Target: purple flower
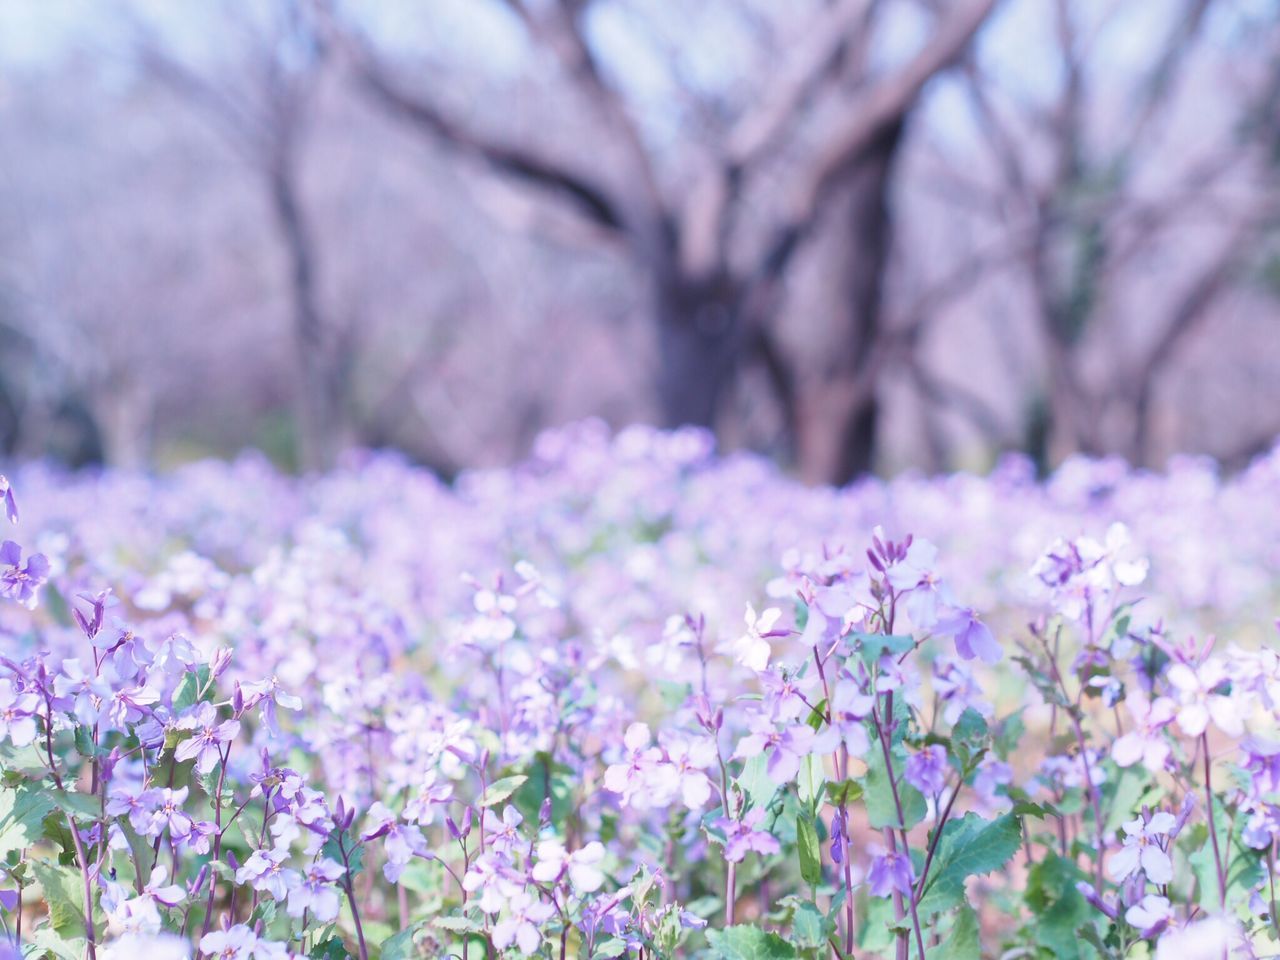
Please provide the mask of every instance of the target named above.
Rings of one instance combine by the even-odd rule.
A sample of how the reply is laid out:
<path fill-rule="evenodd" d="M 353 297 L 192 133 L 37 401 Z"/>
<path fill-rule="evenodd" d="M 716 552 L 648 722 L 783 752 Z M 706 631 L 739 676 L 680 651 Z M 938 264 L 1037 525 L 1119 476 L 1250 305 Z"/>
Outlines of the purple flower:
<path fill-rule="evenodd" d="M 508 905 L 509 915 L 495 925 L 493 933 L 493 944 L 502 952 L 514 942 L 522 954 L 529 955 L 535 953 L 542 943 L 542 935 L 538 927 L 552 915 L 554 908 L 551 904 L 534 900 L 530 894 L 521 891 L 511 898 Z"/>
<path fill-rule="evenodd" d="M 793 781 L 798 774 L 801 760 L 813 751 L 815 732 L 806 724 L 796 724 L 788 725 L 780 730 L 766 717 L 752 716 L 751 723 L 753 732 L 739 742 L 735 755 L 746 760 L 766 752 L 768 776 L 777 784 L 781 785 Z"/>
<path fill-rule="evenodd" d="M 111 685 L 102 677 L 88 674 L 77 657 L 63 660 L 61 673 L 54 678 L 54 693 L 61 700 L 71 700 L 71 709 L 80 725 L 91 726 L 97 722 L 104 702 L 112 696 Z"/>
<path fill-rule="evenodd" d="M 11 484 L 4 475 L 0 475 L 0 497 L 3 501 L 6 515 L 11 524 L 18 524 L 19 516 Z"/>
<path fill-rule="evenodd" d="M 831 698 L 830 708 L 832 724 L 852 756 L 862 757 L 868 750 L 870 743 L 864 720 L 873 712 L 876 698 L 864 692 L 856 682 L 849 678 L 838 682 Z"/>
<path fill-rule="evenodd" d="M 34 693 L 20 692 L 8 678 L 0 678 L 0 740 L 6 737 L 16 746 L 24 746 L 33 742 L 38 734 L 34 715 L 39 706 L 39 699 Z"/>
<path fill-rule="evenodd" d="M 340 901 L 338 890 L 333 884 L 346 873 L 343 866 L 328 858 L 322 858 L 309 867 L 305 876 L 298 880 L 288 891 L 287 912 L 291 917 L 301 917 L 306 910 L 319 922 L 326 923 L 335 919 L 339 913 Z"/>
<path fill-rule="evenodd" d="M 1124 702 L 1134 722 L 1134 726 L 1117 739 L 1112 746 L 1112 758 L 1119 767 L 1128 767 L 1140 762 L 1153 774 L 1163 771 L 1171 755 L 1171 746 L 1162 730 L 1174 719 L 1175 707 L 1174 702 L 1165 697 L 1158 697 L 1154 700 L 1149 699 L 1145 693 L 1139 689 L 1130 693 Z"/>
<path fill-rule="evenodd" d="M 892 851 L 873 858 L 867 878 L 869 892 L 874 896 L 885 897 L 897 892 L 907 897 L 911 896 L 915 876 L 909 857 L 896 851 Z"/>
<path fill-rule="evenodd" d="M 943 718 L 949 724 L 954 724 L 966 709 L 972 709 L 981 716 L 990 717 L 993 713 L 993 706 L 983 698 L 981 687 L 974 676 L 972 669 L 967 663 L 949 658 L 940 658 L 933 664 L 934 680 L 933 687 L 943 706 Z"/>
<path fill-rule="evenodd" d="M 277 901 L 285 898 L 291 885 L 297 885 L 301 877 L 294 871 L 285 869 L 283 865 L 287 861 L 289 854 L 287 847 L 279 846 L 271 849 L 256 849 L 234 875 L 237 883 L 248 883 L 255 891 L 267 893 Z"/>
<path fill-rule="evenodd" d="M 574 891 L 579 894 L 594 892 L 604 883 L 604 876 L 598 866 L 605 856 L 605 849 L 599 841 L 592 841 L 579 850 L 568 853 L 558 839 L 542 840 L 537 847 L 537 861 L 531 873 L 534 880 L 544 883 L 557 883 L 566 872 Z"/>
<path fill-rule="evenodd" d="M 940 618 L 935 627 L 937 634 L 953 636 L 957 653 L 963 660 L 971 660 L 976 657 L 989 664 L 996 664 L 1001 658 L 1003 652 L 991 632 L 978 618 L 976 612 L 971 608 L 952 608 L 948 613 Z"/>
<path fill-rule="evenodd" d="M 1221 690 L 1229 680 L 1225 666 L 1219 658 L 1203 660 L 1197 667 L 1181 661 L 1168 667 L 1167 678 L 1178 700 L 1177 721 L 1184 734 L 1191 737 L 1200 737 L 1211 721 L 1221 730 L 1233 738 L 1243 735 L 1244 697 L 1224 694 Z"/>
<path fill-rule="evenodd" d="M 1259 796 L 1280 791 L 1280 743 L 1259 737 L 1249 737 L 1241 743 L 1241 748 L 1245 752 L 1247 759 L 1243 766 L 1250 771 L 1254 793 Z"/>
<path fill-rule="evenodd" d="M 763 819 L 765 812 L 763 808 L 757 807 L 748 812 L 742 819 L 737 821 L 722 817 L 715 820 L 712 825 L 723 831 L 726 837 L 724 852 L 725 859 L 730 862 L 740 862 L 748 852 L 753 851 L 762 855 L 774 855 L 780 851 L 780 845 L 776 838 L 766 831 L 756 829 Z"/>
<path fill-rule="evenodd" d="M 22 565 L 22 549 L 15 541 L 7 540 L 0 544 L 0 596 L 13 600 L 30 609 L 34 609 L 37 603 L 37 591 L 46 582 L 50 568 L 47 558 L 42 554 L 34 554 L 29 556 L 25 566 Z"/>
<path fill-rule="evenodd" d="M 194 731 L 193 735 L 179 744 L 175 752 L 175 759 L 180 763 L 196 758 L 196 768 L 200 774 L 206 774 L 213 770 L 222 757 L 222 745 L 232 741 L 239 732 L 240 724 L 237 720 L 218 721 L 217 711 L 212 703 L 201 702 L 177 724 L 179 729 Z"/>
<path fill-rule="evenodd" d="M 149 790 L 143 797 L 143 801 L 152 812 L 146 829 L 140 832 L 149 837 L 159 837 L 167 828 L 173 840 L 179 841 L 185 838 L 191 833 L 193 826 L 192 818 L 184 811 L 182 806 L 187 800 L 189 788 L 185 786 L 177 789 L 159 788 Z"/>
<path fill-rule="evenodd" d="M 946 785 L 949 771 L 946 750 L 940 745 L 929 745 L 908 757 L 905 767 L 905 778 L 908 783 L 927 796 L 937 796 Z"/>

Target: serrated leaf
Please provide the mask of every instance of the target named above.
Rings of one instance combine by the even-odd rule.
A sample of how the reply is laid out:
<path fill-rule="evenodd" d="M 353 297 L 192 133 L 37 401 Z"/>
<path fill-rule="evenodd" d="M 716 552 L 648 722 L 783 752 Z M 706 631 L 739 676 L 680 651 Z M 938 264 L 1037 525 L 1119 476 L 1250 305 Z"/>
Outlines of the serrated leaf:
<path fill-rule="evenodd" d="M 1225 862 L 1227 887 L 1226 895 L 1228 903 L 1247 900 L 1250 891 L 1262 881 L 1264 874 L 1262 851 L 1252 850 L 1241 843 L 1238 834 L 1232 832 L 1230 820 L 1220 799 L 1215 795 L 1213 805 L 1214 822 L 1217 830 L 1219 850 Z M 1207 911 L 1219 910 L 1221 893 L 1212 839 L 1208 834 L 1207 826 L 1199 825 L 1198 835 L 1204 836 L 1204 844 L 1187 858 L 1198 880 L 1200 906 Z"/>
<path fill-rule="evenodd" d="M 948 909 L 965 903 L 965 881 L 969 876 L 985 874 L 1003 867 L 1015 854 L 1021 843 L 1021 830 L 1018 818 L 1007 814 L 989 822 L 971 812 L 959 820 L 953 820 L 945 825 L 918 908 L 922 916 Z"/>
<path fill-rule="evenodd" d="M 791 922 L 791 932 L 795 945 L 802 949 L 817 949 L 825 947 L 829 937 L 835 932 L 835 925 L 814 903 L 805 901 L 796 905 Z"/>
<path fill-rule="evenodd" d="M 856 802 L 863 797 L 863 786 L 855 780 L 849 779 L 841 782 L 827 782 L 826 787 L 826 799 L 828 803 L 834 806 L 848 805 Z"/>
<path fill-rule="evenodd" d="M 85 953 L 85 941 L 84 937 L 76 938 L 62 938 L 50 928 L 46 927 L 34 932 L 31 937 L 31 945 L 37 948 L 40 953 L 26 953 L 25 956 L 44 956 L 46 952 L 59 960 L 81 960 Z"/>
<path fill-rule="evenodd" d="M 17 787 L 0 791 L 0 857 L 7 856 L 11 851 L 19 850 L 32 845 L 43 836 L 43 819 L 54 808 L 48 791 L 40 791 L 24 784 Z"/>
<path fill-rule="evenodd" d="M 1079 960 L 1082 953 L 1078 930 L 1094 913 L 1078 890 L 1075 883 L 1085 878 L 1076 866 L 1048 850 L 1043 859 L 1031 867 L 1027 879 L 1025 901 L 1037 920 L 1031 929 L 1037 943 L 1062 960 Z"/>
<path fill-rule="evenodd" d="M 490 784 L 484 791 L 478 803 L 480 807 L 489 807 L 502 802 L 507 799 L 529 779 L 524 775 L 517 775 L 499 779 Z"/>
<path fill-rule="evenodd" d="M 432 927 L 450 932 L 458 933 L 477 932 L 483 929 L 481 922 L 473 918 L 464 916 L 446 916 L 434 918 L 430 922 Z"/>
<path fill-rule="evenodd" d="M 804 881 L 814 887 L 821 882 L 822 873 L 820 847 L 815 823 L 812 819 L 799 815 L 796 819 L 797 844 L 800 872 Z"/>
<path fill-rule="evenodd" d="M 856 632 L 850 635 L 858 644 L 858 651 L 869 667 L 877 663 L 881 656 L 887 653 L 898 657 L 914 648 L 915 642 L 913 637 L 904 635 L 885 635 Z"/>
<path fill-rule="evenodd" d="M 755 925 L 734 925 L 722 930 L 708 929 L 706 933 L 714 956 L 723 960 L 790 960 L 797 956 L 795 947 L 774 933 L 766 932 Z"/>
<path fill-rule="evenodd" d="M 77 868 L 70 866 L 59 866 L 43 860 L 32 861 L 33 874 L 40 885 L 47 908 L 51 927 L 58 936 L 68 939 L 84 937 L 86 926 L 83 904 L 84 891 L 82 874 Z"/>
<path fill-rule="evenodd" d="M 101 801 L 97 796 L 76 792 L 55 792 L 50 792 L 50 799 L 55 807 L 78 819 L 93 821 L 103 817 Z"/>
<path fill-rule="evenodd" d="M 418 949 L 414 941 L 415 936 L 427 925 L 424 921 L 412 925 L 388 938 L 381 945 L 379 952 L 380 960 L 415 960 L 419 955 Z"/>

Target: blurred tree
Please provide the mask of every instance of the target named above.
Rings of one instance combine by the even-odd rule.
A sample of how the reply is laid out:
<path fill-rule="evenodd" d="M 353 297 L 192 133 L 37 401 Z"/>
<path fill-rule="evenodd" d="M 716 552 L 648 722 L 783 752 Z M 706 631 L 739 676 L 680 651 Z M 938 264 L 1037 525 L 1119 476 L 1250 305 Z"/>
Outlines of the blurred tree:
<path fill-rule="evenodd" d="M 1054 99 L 1041 105 L 1004 92 L 969 57 L 965 72 L 975 118 L 1000 174 L 998 211 L 1021 272 L 1030 286 L 1032 309 L 1048 363 L 1044 393 L 1031 396 L 1027 446 L 1044 465 L 1071 454 L 1122 451 L 1136 464 L 1152 463 L 1156 389 L 1187 341 L 1205 329 L 1249 265 L 1261 235 L 1274 223 L 1280 207 L 1257 199 L 1274 193 L 1277 178 L 1263 158 L 1280 122 L 1274 107 L 1280 64 L 1277 25 L 1220 43 L 1219 56 L 1249 52 L 1238 90 L 1226 98 L 1235 109 L 1203 124 L 1195 148 L 1176 158 L 1161 146 L 1160 138 L 1185 112 L 1186 76 L 1215 5 L 1211 0 L 1182 0 L 1170 6 L 1164 38 L 1152 44 L 1148 64 L 1137 72 L 1122 119 L 1114 115 L 1119 90 L 1101 78 L 1117 69 L 1105 60 L 1108 36 L 1126 29 L 1121 5 L 1099 10 L 1068 0 L 1053 0 L 1055 49 L 1061 80 Z M 1132 293 L 1143 288 L 1152 254 L 1164 247 L 1179 264 L 1165 288 L 1139 300 L 1144 317 L 1134 318 Z M 1125 351 L 1125 327 L 1145 332 L 1131 350 Z M 1096 362 L 1101 343 L 1110 363 Z M 1241 196 L 1238 188 L 1247 181 L 1254 189 Z M 1189 223 L 1199 226 L 1192 244 Z"/>
<path fill-rule="evenodd" d="M 249 6 L 229 8 L 251 38 L 244 76 L 223 74 L 210 77 L 174 56 L 169 45 L 139 22 L 138 56 L 146 71 L 209 119 L 254 172 L 265 195 L 279 239 L 286 253 L 297 365 L 297 460 L 303 469 L 322 470 L 331 464 L 335 452 L 344 445 L 344 366 L 349 360 L 350 341 L 342 329 L 324 314 L 320 292 L 320 257 L 300 181 L 307 127 L 325 63 L 325 52 L 304 0 L 275 0 L 265 7 L 266 17 L 254 17 Z"/>
<path fill-rule="evenodd" d="M 769 76 L 755 100 L 741 105 L 707 149 L 664 177 L 663 155 L 646 140 L 645 128 L 591 42 L 588 21 L 593 4 L 573 0 L 542 4 L 503 0 L 536 47 L 549 52 L 589 119 L 584 125 L 605 140 L 570 157 L 532 139 L 498 135 L 451 110 L 423 84 L 409 84 L 353 19 L 356 7 L 329 21 L 369 97 L 424 134 L 480 161 L 504 177 L 542 190 L 563 203 L 593 230 L 611 237 L 649 284 L 658 351 L 657 396 L 665 423 L 716 426 L 744 367 L 755 362 L 766 369 L 805 475 L 840 482 L 871 467 L 875 447 L 874 364 L 879 339 L 881 286 L 892 233 L 886 198 L 904 125 L 927 82 L 958 58 L 995 6 L 994 0 L 973 0 L 944 6 L 924 40 L 909 56 L 889 68 L 873 69 L 865 49 L 882 3 L 848 0 L 820 5 L 778 67 L 760 63 Z M 814 370 L 799 364 L 778 345 L 774 324 L 781 291 L 797 255 L 830 207 L 843 223 L 849 247 L 829 348 Z M 765 217 L 751 188 L 780 182 L 786 197 Z M 771 165 L 787 152 L 786 174 L 779 178 Z"/>

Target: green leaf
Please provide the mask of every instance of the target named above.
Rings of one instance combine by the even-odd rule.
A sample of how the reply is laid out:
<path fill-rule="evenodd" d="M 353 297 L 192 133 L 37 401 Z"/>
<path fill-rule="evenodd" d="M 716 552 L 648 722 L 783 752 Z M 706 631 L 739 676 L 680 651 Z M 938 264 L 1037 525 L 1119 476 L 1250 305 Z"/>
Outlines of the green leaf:
<path fill-rule="evenodd" d="M 347 960 L 350 956 L 341 939 L 334 937 L 329 937 L 312 948 L 308 956 L 314 960 Z"/>
<path fill-rule="evenodd" d="M 185 672 L 173 696 L 173 710 L 175 714 L 179 714 L 195 705 L 198 700 L 201 691 L 207 683 L 209 678 L 209 667 L 203 665 L 196 670 Z"/>
<path fill-rule="evenodd" d="M 896 748 L 892 751 L 896 771 L 898 797 L 902 806 L 902 818 L 905 822 L 900 824 L 894 798 L 893 787 L 889 780 L 882 750 L 873 750 L 868 760 L 868 769 L 864 779 L 864 795 L 870 826 L 875 829 L 889 827 L 909 829 L 924 819 L 927 812 L 927 804 L 922 794 L 903 780 L 902 771 L 904 763 L 900 750 Z"/>
<path fill-rule="evenodd" d="M 16 788 L 0 790 L 0 857 L 6 856 L 13 851 L 29 847 L 43 836 L 42 820 L 54 808 L 49 790 L 38 790 L 24 784 Z"/>
<path fill-rule="evenodd" d="M 795 907 L 791 922 L 792 939 L 797 947 L 807 950 L 824 948 L 835 930 L 835 925 L 812 901 L 799 902 Z"/>
<path fill-rule="evenodd" d="M 490 784 L 484 791 L 478 803 L 479 807 L 489 807 L 502 802 L 507 799 L 529 779 L 524 775 L 518 775 L 499 779 Z"/>
<path fill-rule="evenodd" d="M 714 955 L 721 960 L 790 960 L 797 955 L 794 947 L 776 934 L 765 931 L 754 925 L 734 925 L 722 930 L 708 929 L 706 933 Z"/>
<path fill-rule="evenodd" d="M 549 796 L 551 800 L 551 825 L 561 828 L 574 811 L 573 794 L 575 783 L 572 770 L 565 765 L 556 763 L 550 754 L 544 751 L 536 754 L 526 769 L 527 781 L 515 792 L 513 802 L 529 822 L 537 822 L 544 802 Z"/>
<path fill-rule="evenodd" d="M 870 666 L 877 664 L 881 656 L 887 653 L 898 657 L 914 648 L 915 642 L 912 636 L 871 634 L 856 632 L 850 635 L 859 643 L 859 652 L 866 663 Z"/>
<path fill-rule="evenodd" d="M 60 960 L 81 960 L 85 953 L 86 940 L 82 936 L 77 939 L 65 939 L 59 936 L 51 929 L 45 927 L 34 932 L 31 937 L 31 945 L 35 946 L 39 952 L 35 953 L 26 952 L 27 957 L 43 956 L 49 954 Z"/>
<path fill-rule="evenodd" d="M 1230 821 L 1220 799 L 1215 796 L 1213 806 L 1214 822 L 1217 832 L 1219 849 L 1226 864 L 1227 896 L 1228 903 L 1248 900 L 1249 892 L 1263 879 L 1262 852 L 1253 850 L 1241 844 L 1238 834 L 1232 834 Z M 1197 825 L 1196 838 L 1203 837 L 1203 845 L 1187 858 L 1198 880 L 1199 903 L 1202 908 L 1211 912 L 1219 909 L 1221 894 L 1212 840 L 1205 825 Z"/>
<path fill-rule="evenodd" d="M 737 786 L 747 795 L 751 807 L 767 807 L 777 792 L 778 786 L 769 776 L 767 770 L 767 757 L 763 754 L 751 758 L 745 762 L 741 773 L 736 779 Z"/>
<path fill-rule="evenodd" d="M 611 938 L 596 946 L 591 959 L 609 960 L 622 956 L 628 952 L 628 945 L 626 941 L 618 938 Z"/>
<path fill-rule="evenodd" d="M 965 904 L 965 881 L 969 876 L 985 874 L 1003 867 L 1015 854 L 1021 843 L 1021 831 L 1018 819 L 1010 814 L 988 822 L 972 812 L 963 818 L 946 823 L 918 908 L 922 916 Z"/>
<path fill-rule="evenodd" d="M 433 927 L 455 933 L 481 932 L 484 928 L 482 923 L 473 917 L 463 916 L 445 916 L 435 918 L 429 922 Z"/>
<path fill-rule="evenodd" d="M 994 741 L 996 751 L 1000 758 L 1007 761 L 1010 755 L 1016 751 L 1023 735 L 1025 728 L 1021 709 L 1000 721 L 997 725 Z"/>
<path fill-rule="evenodd" d="M 1076 931 L 1090 919 L 1092 909 L 1076 888 L 1076 883 L 1084 878 L 1076 866 L 1047 850 L 1044 858 L 1033 866 L 1028 873 L 1025 901 L 1036 919 L 1030 930 L 1037 943 L 1062 960 L 1079 960 L 1082 954 L 1082 942 Z"/>
<path fill-rule="evenodd" d="M 83 820 L 94 821 L 103 818 L 101 799 L 94 795 L 75 792 L 55 792 L 50 793 L 50 799 L 56 807 L 76 818 Z"/>
<path fill-rule="evenodd" d="M 814 754 L 809 754 L 802 759 L 798 776 L 798 792 L 799 798 L 811 812 L 816 811 L 818 801 L 822 794 L 825 782 L 825 774 L 822 759 Z"/>
<path fill-rule="evenodd" d="M 849 805 L 855 803 L 863 797 L 863 786 L 854 779 L 848 779 L 840 782 L 827 782 L 826 787 L 826 798 L 828 803 L 834 806 Z"/>
<path fill-rule="evenodd" d="M 967 906 L 960 911 L 950 932 L 950 936 L 944 946 L 950 948 L 945 950 L 943 956 L 951 960 L 982 960 L 982 934 L 980 921 L 977 911 Z"/>
<path fill-rule="evenodd" d="M 1105 821 L 1104 834 L 1114 834 L 1123 823 L 1133 818 L 1137 805 L 1144 792 L 1148 777 L 1139 774 L 1135 768 L 1129 768 L 1122 771 L 1116 783 L 1115 790 L 1110 802 L 1110 808 Z"/>
<path fill-rule="evenodd" d="M 32 870 L 42 889 L 44 899 L 47 904 L 51 927 L 58 936 L 68 939 L 82 939 L 87 931 L 83 903 L 84 891 L 82 875 L 77 867 L 56 865 L 44 860 L 32 861 Z"/>
<path fill-rule="evenodd" d="M 814 820 L 804 816 L 798 816 L 796 820 L 797 840 L 801 876 L 810 886 L 815 886 L 821 882 L 822 873 L 819 841 Z"/>
<path fill-rule="evenodd" d="M 381 960 L 416 960 L 420 955 L 414 940 L 415 936 L 427 925 L 425 920 L 414 924 L 390 937 L 381 944 L 379 955 Z"/>

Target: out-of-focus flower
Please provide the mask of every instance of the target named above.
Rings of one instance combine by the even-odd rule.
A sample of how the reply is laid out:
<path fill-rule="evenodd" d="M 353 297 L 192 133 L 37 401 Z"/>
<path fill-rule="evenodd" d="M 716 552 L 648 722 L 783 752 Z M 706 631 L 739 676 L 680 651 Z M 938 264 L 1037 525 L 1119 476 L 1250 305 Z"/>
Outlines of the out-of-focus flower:
<path fill-rule="evenodd" d="M 904 775 L 907 782 L 926 796 L 934 796 L 940 793 L 946 784 L 949 770 L 946 751 L 941 745 L 934 744 L 925 747 L 907 758 Z"/>
<path fill-rule="evenodd" d="M 1136 904 L 1128 908 L 1125 914 L 1126 921 L 1139 930 L 1144 938 L 1154 937 L 1164 930 L 1173 916 L 1172 906 L 1167 898 L 1156 894 L 1147 894 Z"/>
<path fill-rule="evenodd" d="M 765 717 L 753 716 L 750 721 L 753 732 L 739 742 L 735 756 L 748 760 L 763 753 L 767 756 L 766 768 L 770 778 L 779 785 L 792 781 L 797 776 L 802 759 L 812 753 L 816 734 L 807 724 L 787 724 L 780 728 Z"/>
<path fill-rule="evenodd" d="M 979 619 L 972 608 L 953 608 L 941 616 L 935 626 L 935 632 L 941 635 L 950 636 L 954 639 L 956 652 L 964 660 L 971 660 L 976 657 L 989 664 L 998 663 L 1002 656 L 1002 650 L 989 628 Z"/>
<path fill-rule="evenodd" d="M 1184 734 L 1192 737 L 1201 736 L 1211 721 L 1228 736 L 1240 737 L 1244 730 L 1243 718 L 1245 705 L 1240 696 L 1220 692 L 1229 679 L 1223 662 L 1215 657 L 1203 661 L 1197 667 L 1181 661 L 1168 667 L 1167 678 L 1178 700 L 1176 719 Z"/>
<path fill-rule="evenodd" d="M 1134 726 L 1116 739 L 1112 746 L 1112 758 L 1119 767 L 1129 767 L 1141 762 L 1145 768 L 1154 773 L 1163 771 L 1171 755 L 1172 748 L 1163 730 L 1174 718 L 1176 707 L 1171 699 L 1157 696 L 1153 701 L 1142 690 L 1134 690 L 1125 698 L 1125 705 L 1133 720 Z"/>
<path fill-rule="evenodd" d="M 0 596 L 13 600 L 30 609 L 36 608 L 38 590 L 46 582 L 50 569 L 49 560 L 42 554 L 31 554 L 23 566 L 21 548 L 15 541 L 7 540 L 0 544 Z"/>
<path fill-rule="evenodd" d="M 533 880 L 546 883 L 556 883 L 566 874 L 575 892 L 579 894 L 593 893 L 603 884 L 604 877 L 598 866 L 605 856 L 604 846 L 598 841 L 593 841 L 572 853 L 568 853 L 559 841 L 554 839 L 541 841 L 537 846 L 535 862 L 532 872 Z"/>
<path fill-rule="evenodd" d="M 779 608 L 769 608 L 757 615 L 753 606 L 748 602 L 744 616 L 746 631 L 739 639 L 732 644 L 732 650 L 737 662 L 756 672 L 764 671 L 768 664 L 773 651 L 768 639 L 775 636 L 774 627 L 781 615 Z"/>
<path fill-rule="evenodd" d="M 509 914 L 495 925 L 492 937 L 494 945 L 500 950 L 505 950 L 514 943 L 523 955 L 532 955 L 541 947 L 542 935 L 539 928 L 555 911 L 551 904 L 537 901 L 529 893 L 521 892 L 512 897 L 508 904 Z"/>
<path fill-rule="evenodd" d="M 875 897 L 886 897 L 896 892 L 908 897 L 912 895 L 912 889 L 915 878 L 914 871 L 909 857 L 897 851 L 889 851 L 873 858 L 867 877 L 868 890 Z"/>

